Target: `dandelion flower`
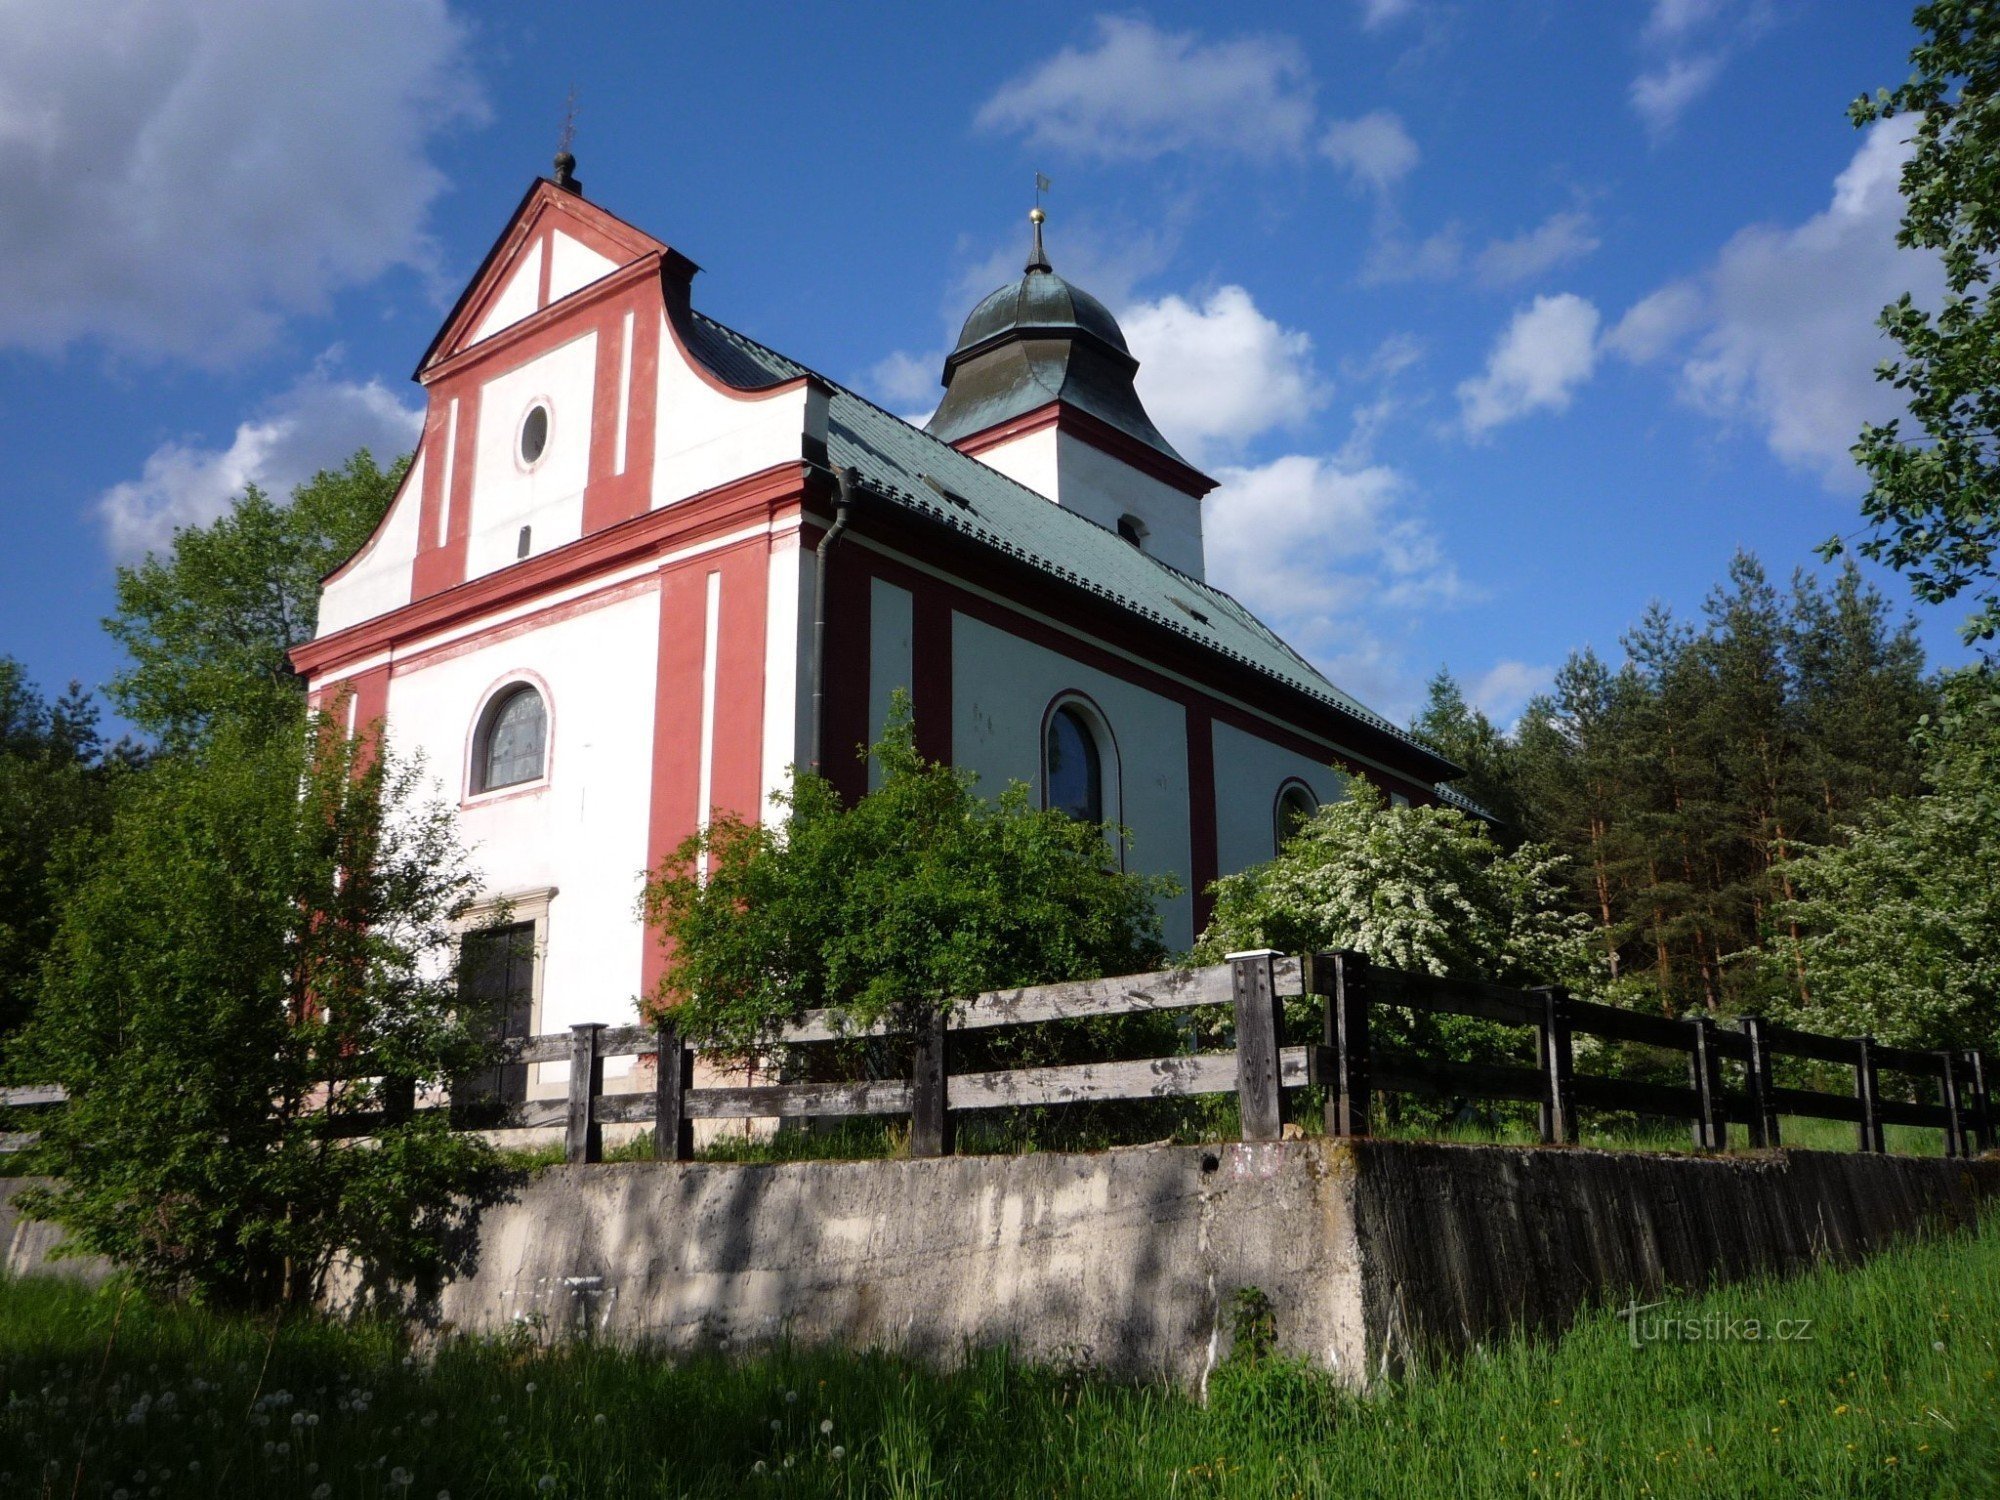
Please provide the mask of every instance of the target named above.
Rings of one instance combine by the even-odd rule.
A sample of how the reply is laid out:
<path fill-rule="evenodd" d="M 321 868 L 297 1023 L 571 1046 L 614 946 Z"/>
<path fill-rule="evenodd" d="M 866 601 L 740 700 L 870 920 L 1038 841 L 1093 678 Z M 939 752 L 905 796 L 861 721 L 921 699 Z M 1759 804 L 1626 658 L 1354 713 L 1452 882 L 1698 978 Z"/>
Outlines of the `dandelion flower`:
<path fill-rule="evenodd" d="M 410 1471 L 398 1465 L 390 1473 L 390 1483 L 400 1487 L 408 1487 L 413 1481 L 413 1476 Z"/>
<path fill-rule="evenodd" d="M 831 1449 L 830 1457 L 837 1462 L 843 1460 L 846 1455 L 845 1446 L 837 1445 Z"/>
<path fill-rule="evenodd" d="M 822 1435 L 830 1435 L 833 1429 L 833 1422 L 831 1418 L 823 1418 L 819 1425 L 819 1429 Z"/>
<path fill-rule="evenodd" d="M 556 1477 L 551 1474 L 546 1474 L 539 1479 L 537 1486 L 538 1491 L 545 1493 L 553 1491 L 557 1483 Z"/>

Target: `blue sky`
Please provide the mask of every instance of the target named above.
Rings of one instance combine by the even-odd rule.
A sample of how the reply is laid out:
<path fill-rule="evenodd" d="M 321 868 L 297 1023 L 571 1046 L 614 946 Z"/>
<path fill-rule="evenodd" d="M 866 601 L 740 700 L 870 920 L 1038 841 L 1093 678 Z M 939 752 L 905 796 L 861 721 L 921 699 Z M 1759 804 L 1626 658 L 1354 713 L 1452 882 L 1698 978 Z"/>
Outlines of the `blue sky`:
<path fill-rule="evenodd" d="M 1850 98 L 1903 77 L 1913 32 L 1897 0 L 1338 0 L 1303 8 L 1167 5 L 1099 12 L 1031 2 L 941 7 L 448 6 L 435 0 L 75 0 L 0 10 L 0 393 L 11 418 L 0 477 L 0 643 L 47 685 L 108 678 L 112 570 L 253 479 L 279 491 L 363 442 L 391 452 L 413 440 L 419 394 L 407 374 L 534 172 L 545 171 L 572 84 L 586 193 L 700 262 L 696 305 L 907 414 L 932 406 L 942 354 L 975 299 L 1020 271 L 1035 171 L 1049 175 L 1049 251 L 1057 269 L 1114 306 L 1142 363 L 1141 391 L 1166 435 L 1224 483 L 1207 510 L 1211 577 L 1248 600 L 1351 692 L 1402 718 L 1445 664 L 1504 722 L 1574 647 L 1607 651 L 1653 598 L 1691 614 L 1740 547 L 1783 577 L 1854 519 L 1861 486 L 1844 452 L 1861 418 L 1896 409 L 1872 380 L 1875 310 L 1901 290 L 1934 287 L 1935 269 L 1893 247 L 1899 139 L 1848 125 Z M 1959 659 L 1950 608 L 1918 617 L 1935 659 Z"/>

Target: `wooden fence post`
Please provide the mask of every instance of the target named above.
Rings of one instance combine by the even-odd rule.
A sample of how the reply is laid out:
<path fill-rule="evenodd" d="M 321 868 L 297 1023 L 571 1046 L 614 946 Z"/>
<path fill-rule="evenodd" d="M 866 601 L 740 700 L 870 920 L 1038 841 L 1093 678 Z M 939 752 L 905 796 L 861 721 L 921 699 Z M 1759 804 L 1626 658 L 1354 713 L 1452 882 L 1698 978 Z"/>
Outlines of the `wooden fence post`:
<path fill-rule="evenodd" d="M 1542 1007 L 1537 1029 L 1538 1066 L 1543 1078 L 1544 1096 L 1539 1106 L 1540 1137 L 1544 1143 L 1575 1144 L 1580 1137 L 1573 1099 L 1573 1052 L 1570 1025 L 1568 992 L 1560 987 L 1538 987 L 1530 991 L 1540 999 Z"/>
<path fill-rule="evenodd" d="M 1962 1086 L 1956 1057 L 1951 1051 L 1939 1053 L 1942 1064 L 1940 1079 L 1941 1101 L 1949 1117 L 1945 1132 L 1945 1153 L 1947 1157 L 1965 1158 L 1971 1155 L 1968 1124 L 1962 1098 Z"/>
<path fill-rule="evenodd" d="M 408 1123 L 415 1112 L 415 1079 L 406 1077 L 384 1077 L 380 1085 L 383 1126 L 390 1127 Z"/>
<path fill-rule="evenodd" d="M 595 1101 L 602 1094 L 603 1064 L 598 1045 L 604 1027 L 601 1022 L 572 1025 L 572 1033 L 565 1146 L 567 1162 L 572 1165 L 594 1163 L 602 1161 L 602 1130 L 593 1118 Z"/>
<path fill-rule="evenodd" d="M 1974 1049 L 1966 1053 L 1967 1084 L 1970 1100 L 1971 1125 L 1976 1152 L 1982 1153 L 1996 1149 L 1995 1132 L 1985 1059 L 1982 1051 Z"/>
<path fill-rule="evenodd" d="M 952 1154 L 954 1143 L 947 1091 L 947 1018 L 940 1013 L 921 1025 L 913 1042 L 910 1151 L 912 1158 L 931 1158 Z"/>
<path fill-rule="evenodd" d="M 1369 1136 L 1372 1077 L 1369 1008 L 1368 960 L 1357 952 L 1345 951 L 1334 955 L 1335 997 L 1329 1020 L 1332 1031 L 1329 1041 L 1334 1050 L 1336 1087 L 1329 1129 L 1337 1136 Z"/>
<path fill-rule="evenodd" d="M 693 1051 L 683 1043 L 674 1024 L 664 1020 L 657 1028 L 654 1151 L 655 1160 L 690 1161 L 693 1155 L 693 1123 L 685 1114 L 685 1096 L 692 1083 Z"/>
<path fill-rule="evenodd" d="M 1861 1105 L 1862 1118 L 1858 1125 L 1858 1150 L 1880 1152 L 1885 1150 L 1883 1126 L 1878 1114 L 1879 1092 L 1879 1076 L 1874 1054 L 1874 1040 L 1871 1035 L 1857 1038 L 1858 1057 L 1855 1066 L 1855 1096 Z"/>
<path fill-rule="evenodd" d="M 1778 1114 L 1772 1103 L 1773 1077 L 1771 1057 L 1766 1034 L 1767 1020 L 1759 1015 L 1740 1018 L 1739 1027 L 1746 1039 L 1749 1051 L 1746 1076 L 1751 1118 L 1749 1126 L 1751 1144 L 1757 1148 L 1774 1149 L 1780 1145 L 1780 1128 Z"/>
<path fill-rule="evenodd" d="M 1698 1015 L 1692 1019 L 1694 1043 L 1690 1053 L 1690 1067 L 1700 1113 L 1693 1130 L 1695 1149 L 1719 1151 L 1726 1149 L 1727 1116 L 1715 1022 L 1709 1015 Z"/>
<path fill-rule="evenodd" d="M 1278 1018 L 1273 969 L 1277 951 L 1265 949 L 1228 954 L 1227 961 L 1231 964 L 1241 1137 L 1248 1142 L 1281 1139 L 1284 1115 Z"/>

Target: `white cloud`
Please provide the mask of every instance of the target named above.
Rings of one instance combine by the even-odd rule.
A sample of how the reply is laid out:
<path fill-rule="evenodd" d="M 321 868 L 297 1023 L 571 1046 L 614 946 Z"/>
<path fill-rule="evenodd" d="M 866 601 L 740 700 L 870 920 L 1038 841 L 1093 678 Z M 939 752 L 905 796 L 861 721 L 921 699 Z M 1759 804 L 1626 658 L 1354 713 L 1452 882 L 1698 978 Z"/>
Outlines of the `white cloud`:
<path fill-rule="evenodd" d="M 1565 411 L 1576 388 L 1591 377 L 1596 364 L 1599 312 L 1590 301 L 1571 293 L 1536 297 L 1530 306 L 1518 311 L 1495 344 L 1483 373 L 1461 383 L 1457 390 L 1465 431 L 1474 436 L 1537 410 Z"/>
<path fill-rule="evenodd" d="M 1519 660 L 1501 660 L 1477 678 L 1466 690 L 1467 699 L 1503 729 L 1510 729 L 1531 697 L 1545 690 L 1553 681 L 1555 669 L 1551 666 L 1530 664 Z"/>
<path fill-rule="evenodd" d="M 1473 266 L 1479 282 L 1488 286 L 1508 285 L 1525 281 L 1588 256 L 1600 246 L 1591 215 L 1581 209 L 1556 212 L 1538 226 L 1510 239 L 1494 239 L 1480 252 Z"/>
<path fill-rule="evenodd" d="M 1293 453 L 1254 467 L 1221 467 L 1218 489 L 1205 501 L 1208 577 L 1243 601 L 1346 690 L 1400 721 L 1414 702 L 1419 684 L 1389 639 L 1414 615 L 1469 596 L 1435 534 L 1415 512 L 1407 479 L 1386 465 L 1349 466 L 1329 457 Z"/>
<path fill-rule="evenodd" d="M 1455 223 L 1419 241 L 1410 241 L 1393 225 L 1380 229 L 1362 269 L 1360 279 L 1365 286 L 1429 280 L 1446 280 L 1458 275 L 1464 266 L 1467 254 L 1463 229 Z"/>
<path fill-rule="evenodd" d="M 1728 4 L 1728 0 L 1655 0 L 1645 28 L 1648 40 L 1673 40 L 1699 27 L 1718 17 Z"/>
<path fill-rule="evenodd" d="M 1310 336 L 1284 327 L 1258 309 L 1249 291 L 1227 284 L 1197 303 L 1176 295 L 1128 306 L 1119 313 L 1121 327 L 1140 366 L 1136 385 L 1151 417 L 1172 442 L 1196 463 L 1232 451 L 1266 431 L 1300 424 L 1326 399 L 1327 388 L 1313 366 Z"/>
<path fill-rule="evenodd" d="M 165 442 L 147 458 L 140 478 L 112 486 L 97 503 L 113 559 L 127 563 L 169 543 L 176 527 L 206 524 L 225 512 L 231 499 L 252 483 L 280 499 L 321 469 L 340 465 L 358 448 L 368 447 L 383 465 L 413 449 L 421 427 L 422 409 L 406 406 L 379 381 L 355 382 L 332 379 L 317 369 L 272 403 L 259 417 L 240 424 L 227 448 L 206 448 L 186 442 Z"/>
<path fill-rule="evenodd" d="M 1677 124 L 1683 112 L 1715 83 L 1726 59 L 1720 52 L 1671 58 L 1659 67 L 1636 77 L 1629 88 L 1630 103 L 1654 138 L 1664 136 Z"/>
<path fill-rule="evenodd" d="M 941 395 L 940 376 L 946 352 L 915 355 L 899 350 L 891 353 L 870 367 L 863 378 L 863 384 L 889 407 L 914 406 L 928 399 L 934 404 Z"/>
<path fill-rule="evenodd" d="M 977 112 L 980 127 L 1020 134 L 1032 145 L 1108 160 L 1149 160 L 1175 151 L 1212 150 L 1259 158 L 1300 153 L 1308 140 L 1315 114 L 1309 69 L 1297 46 L 1286 39 L 1251 36 L 1210 43 L 1191 32 L 1166 32 L 1142 18 L 1099 16 L 1094 45 L 1086 49 L 1067 47 L 1001 87 Z"/>
<path fill-rule="evenodd" d="M 392 266 L 428 263 L 425 211 L 446 184 L 426 152 L 441 129 L 480 114 L 460 27 L 440 0 L 164 0 L 148 4 L 73 0 L 0 6 L 0 281 L 0 342 L 48 352 L 89 337 L 119 351 L 220 363 L 268 341 L 286 315 L 323 309 L 330 291 L 371 279 Z"/>
<path fill-rule="evenodd" d="M 1634 304 L 1605 336 L 1602 347 L 1637 363 L 1648 362 L 1664 354 L 1700 323 L 1704 300 L 1697 286 L 1680 280 L 1663 286 Z"/>
<path fill-rule="evenodd" d="M 1410 172 L 1419 162 L 1420 151 L 1396 113 L 1379 109 L 1354 119 L 1329 123 L 1320 140 L 1320 151 L 1356 181 L 1381 193 Z"/>
<path fill-rule="evenodd" d="M 1416 11 L 1416 0 L 1361 0 L 1362 15 L 1361 24 L 1365 30 L 1378 30 Z"/>
<path fill-rule="evenodd" d="M 1700 278 L 1663 287 L 1628 312 L 1605 342 L 1627 357 L 1644 363 L 1679 349 L 1678 382 L 1683 399 L 1719 419 L 1754 423 L 1781 461 L 1818 474 L 1831 490 L 1851 490 L 1856 478 L 1849 450 L 1865 421 L 1887 419 L 1901 408 L 1896 393 L 1873 378 L 1876 364 L 1894 351 L 1874 324 L 1880 308 L 1907 290 L 1933 306 L 1942 286 L 1941 270 L 1932 257 L 1897 248 L 1893 238 L 1904 206 L 1898 188 L 1909 120 L 1876 124 L 1836 180 L 1829 207 L 1795 227 L 1753 226 L 1735 234 Z"/>

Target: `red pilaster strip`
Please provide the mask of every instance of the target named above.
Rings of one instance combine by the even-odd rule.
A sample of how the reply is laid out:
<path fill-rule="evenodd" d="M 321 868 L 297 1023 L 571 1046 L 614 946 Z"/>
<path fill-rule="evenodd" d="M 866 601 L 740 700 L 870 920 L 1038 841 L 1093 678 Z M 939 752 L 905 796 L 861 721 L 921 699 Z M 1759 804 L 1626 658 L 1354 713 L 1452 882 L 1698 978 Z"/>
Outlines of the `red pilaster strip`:
<path fill-rule="evenodd" d="M 1215 903 L 1205 888 L 1218 877 L 1219 868 L 1213 722 L 1210 712 L 1198 703 L 1190 703 L 1186 710 L 1188 773 L 1190 808 L 1190 879 L 1194 928 L 1197 935 L 1207 926 Z"/>

